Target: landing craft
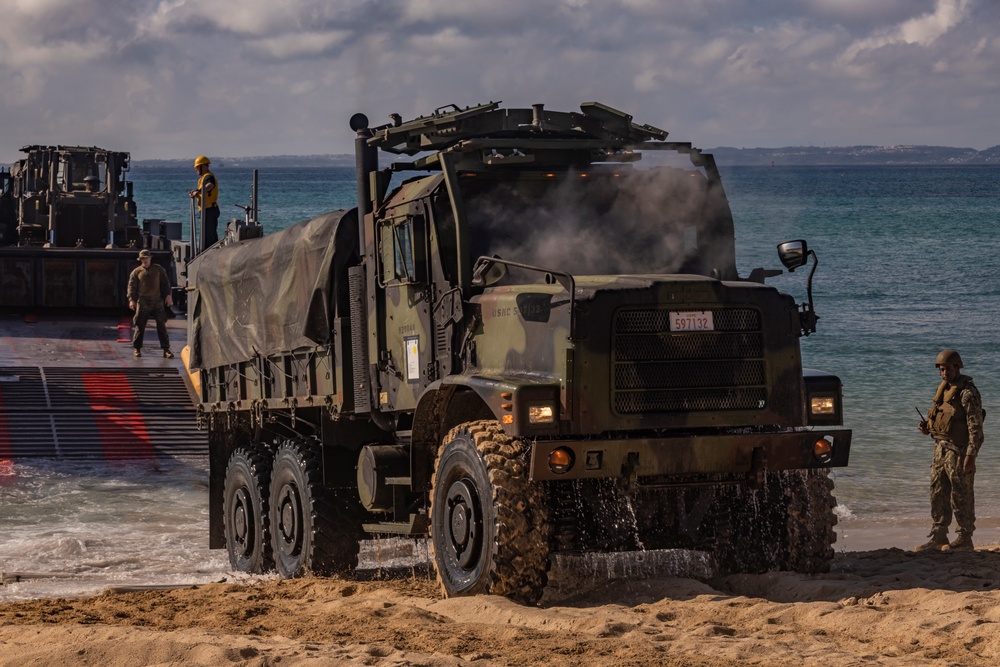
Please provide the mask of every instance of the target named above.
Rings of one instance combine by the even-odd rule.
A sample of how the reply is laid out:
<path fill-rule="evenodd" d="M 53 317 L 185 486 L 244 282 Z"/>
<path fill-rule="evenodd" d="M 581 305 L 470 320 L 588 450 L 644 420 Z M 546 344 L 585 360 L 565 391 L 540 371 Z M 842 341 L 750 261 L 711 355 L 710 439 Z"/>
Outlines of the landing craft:
<path fill-rule="evenodd" d="M 802 368 L 799 338 L 817 331 L 811 284 L 817 256 L 803 239 L 779 244 L 779 259 L 790 272 L 812 263 L 805 304 L 763 283 L 782 270 L 755 269 L 745 278 L 737 273 L 732 215 L 713 157 L 602 103 L 585 103 L 577 113 L 487 105 L 441 108 L 428 116 L 371 127 L 365 115 L 355 115 L 358 204 L 266 236 L 216 247 L 192 261 L 186 364 L 199 389 L 198 412 L 210 438 L 210 547 L 227 549 L 234 569 L 252 572 L 278 571 L 284 577 L 352 569 L 365 535 L 430 536 L 438 577 L 446 595 L 498 594 L 533 603 L 544 591 L 550 564 L 559 554 L 683 547 L 710 551 L 723 571 L 824 571 L 833 557 L 834 498 L 828 469 L 848 464 L 851 432 L 842 428 L 842 382 L 834 375 Z M 667 154 L 680 164 L 641 169 L 643 158 Z M 380 169 L 379 152 L 408 157 Z M 413 174 L 392 188 L 393 176 Z"/>
<path fill-rule="evenodd" d="M 132 184 L 126 177 L 130 164 L 130 154 L 96 147 L 29 145 L 21 150 L 27 156 L 0 172 L 0 460 L 15 461 L 30 457 L 119 459 L 178 454 L 205 454 L 204 440 L 193 427 L 193 406 L 177 364 L 131 359 L 127 282 L 141 248 L 150 249 L 155 262 L 166 268 L 178 298 L 183 296 L 184 260 L 190 256 L 190 245 L 181 240 L 180 224 L 151 219 L 138 224 Z"/>
<path fill-rule="evenodd" d="M 125 178 L 131 162 L 129 153 L 105 150 L 97 147 L 27 145 L 20 150 L 27 156 L 13 164 L 9 171 L 0 171 L 0 307 L 26 309 L 70 308 L 75 309 L 127 308 L 125 289 L 129 273 L 136 265 L 135 256 L 139 249 L 150 248 L 155 262 L 165 267 L 174 285 L 179 285 L 174 252 L 180 257 L 186 244 L 180 242 L 180 228 L 163 225 L 157 220 L 138 226 L 132 183 Z"/>

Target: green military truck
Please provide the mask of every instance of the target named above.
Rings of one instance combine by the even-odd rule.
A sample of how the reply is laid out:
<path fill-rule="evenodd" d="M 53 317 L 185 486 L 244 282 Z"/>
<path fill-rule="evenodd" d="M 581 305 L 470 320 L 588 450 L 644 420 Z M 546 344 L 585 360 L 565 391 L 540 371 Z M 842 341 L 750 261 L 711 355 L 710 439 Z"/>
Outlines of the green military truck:
<path fill-rule="evenodd" d="M 438 576 L 446 596 L 492 593 L 530 602 L 540 598 L 554 554 L 673 548 L 709 550 L 723 571 L 824 571 L 833 555 L 835 515 L 829 468 L 847 465 L 851 435 L 842 425 L 842 386 L 837 376 L 802 369 L 799 338 L 816 330 L 809 274 L 809 301 L 800 305 L 763 281 L 782 271 L 756 269 L 743 279 L 736 271 L 733 220 L 713 157 L 607 106 L 588 102 L 577 112 L 503 108 L 493 103 L 467 108 L 445 107 L 428 116 L 372 127 L 361 113 L 350 120 L 356 135 L 358 207 L 325 215 L 274 234 L 211 249 L 192 262 L 187 362 L 200 397 L 199 413 L 210 440 L 210 547 L 227 549 L 235 569 L 293 576 L 350 569 L 356 565 L 360 540 L 378 535 L 429 537 Z M 799 239 L 779 245 L 780 259 L 791 271 L 816 255 Z M 379 151 L 407 157 L 379 168 Z"/>

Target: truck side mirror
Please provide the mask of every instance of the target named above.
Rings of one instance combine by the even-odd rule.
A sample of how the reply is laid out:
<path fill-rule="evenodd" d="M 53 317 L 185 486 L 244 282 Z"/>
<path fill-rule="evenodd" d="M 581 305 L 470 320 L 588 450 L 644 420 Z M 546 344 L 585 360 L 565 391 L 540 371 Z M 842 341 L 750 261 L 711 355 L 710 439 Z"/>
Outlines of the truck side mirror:
<path fill-rule="evenodd" d="M 816 330 L 816 324 L 819 316 L 815 314 L 812 293 L 812 287 L 813 277 L 818 265 L 818 259 L 814 251 L 809 250 L 805 240 L 799 239 L 778 244 L 778 254 L 783 265 L 791 272 L 807 263 L 809 256 L 813 256 L 813 264 L 807 280 L 807 289 L 808 301 L 799 305 L 799 311 L 801 334 L 807 336 Z"/>
<path fill-rule="evenodd" d="M 481 257 L 477 262 L 473 272 L 472 285 L 479 287 L 484 286 L 488 287 L 497 283 L 506 275 L 507 271 L 506 265 L 490 260 L 492 258 Z"/>
<path fill-rule="evenodd" d="M 791 272 L 806 264 L 809 252 L 806 241 L 801 239 L 782 243 L 777 246 L 779 258 L 783 265 Z"/>

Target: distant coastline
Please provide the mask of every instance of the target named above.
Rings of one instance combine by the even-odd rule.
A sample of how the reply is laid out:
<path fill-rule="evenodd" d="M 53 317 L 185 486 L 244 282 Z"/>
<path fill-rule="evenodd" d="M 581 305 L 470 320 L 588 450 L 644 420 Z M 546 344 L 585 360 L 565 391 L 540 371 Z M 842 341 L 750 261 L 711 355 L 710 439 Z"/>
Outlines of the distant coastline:
<path fill-rule="evenodd" d="M 719 166 L 793 166 L 906 165 L 977 165 L 1000 164 L 1000 145 L 980 151 L 969 148 L 915 145 L 879 146 L 858 145 L 845 147 L 807 147 L 751 148 L 720 147 L 704 151 L 713 154 Z"/>
<path fill-rule="evenodd" d="M 859 145 L 842 147 L 813 147 L 750 148 L 720 147 L 703 150 L 713 154 L 720 166 L 784 166 L 917 165 L 1000 165 L 1000 145 L 980 151 L 970 148 L 914 145 L 881 146 Z M 231 157 L 212 157 L 214 168 L 238 167 L 243 168 L 304 168 L 313 167 L 354 168 L 356 158 L 351 154 L 328 154 L 324 155 L 294 155 Z M 190 159 L 146 159 L 131 161 L 134 168 L 173 168 L 190 166 Z"/>
<path fill-rule="evenodd" d="M 327 154 L 325 155 L 284 155 L 270 156 L 224 157 L 210 156 L 212 161 L 212 168 L 216 169 L 229 167 L 250 168 L 281 168 L 336 167 L 355 168 L 355 156 L 351 154 Z M 193 159 L 185 158 L 183 159 L 132 159 L 131 166 L 137 168 L 168 168 L 191 167 Z"/>

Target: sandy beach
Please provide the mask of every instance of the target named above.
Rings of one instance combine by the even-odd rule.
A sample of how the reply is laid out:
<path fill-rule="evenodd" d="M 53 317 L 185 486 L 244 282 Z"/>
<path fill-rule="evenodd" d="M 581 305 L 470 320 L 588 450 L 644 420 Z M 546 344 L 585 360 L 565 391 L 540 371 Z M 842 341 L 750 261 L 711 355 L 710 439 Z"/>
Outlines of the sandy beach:
<path fill-rule="evenodd" d="M 130 665 L 428 665 L 721 665 L 996 665 L 1000 652 L 1000 545 L 972 552 L 915 554 L 898 548 L 838 553 L 829 574 L 808 576 L 786 572 L 705 579 L 662 577 L 641 580 L 577 582 L 555 600 L 551 595 L 535 608 L 491 596 L 443 599 L 435 582 L 420 572 L 391 580 L 312 578 L 221 583 L 167 590 L 114 591 L 82 599 L 41 599 L 0 605 L 0 666 Z"/>

